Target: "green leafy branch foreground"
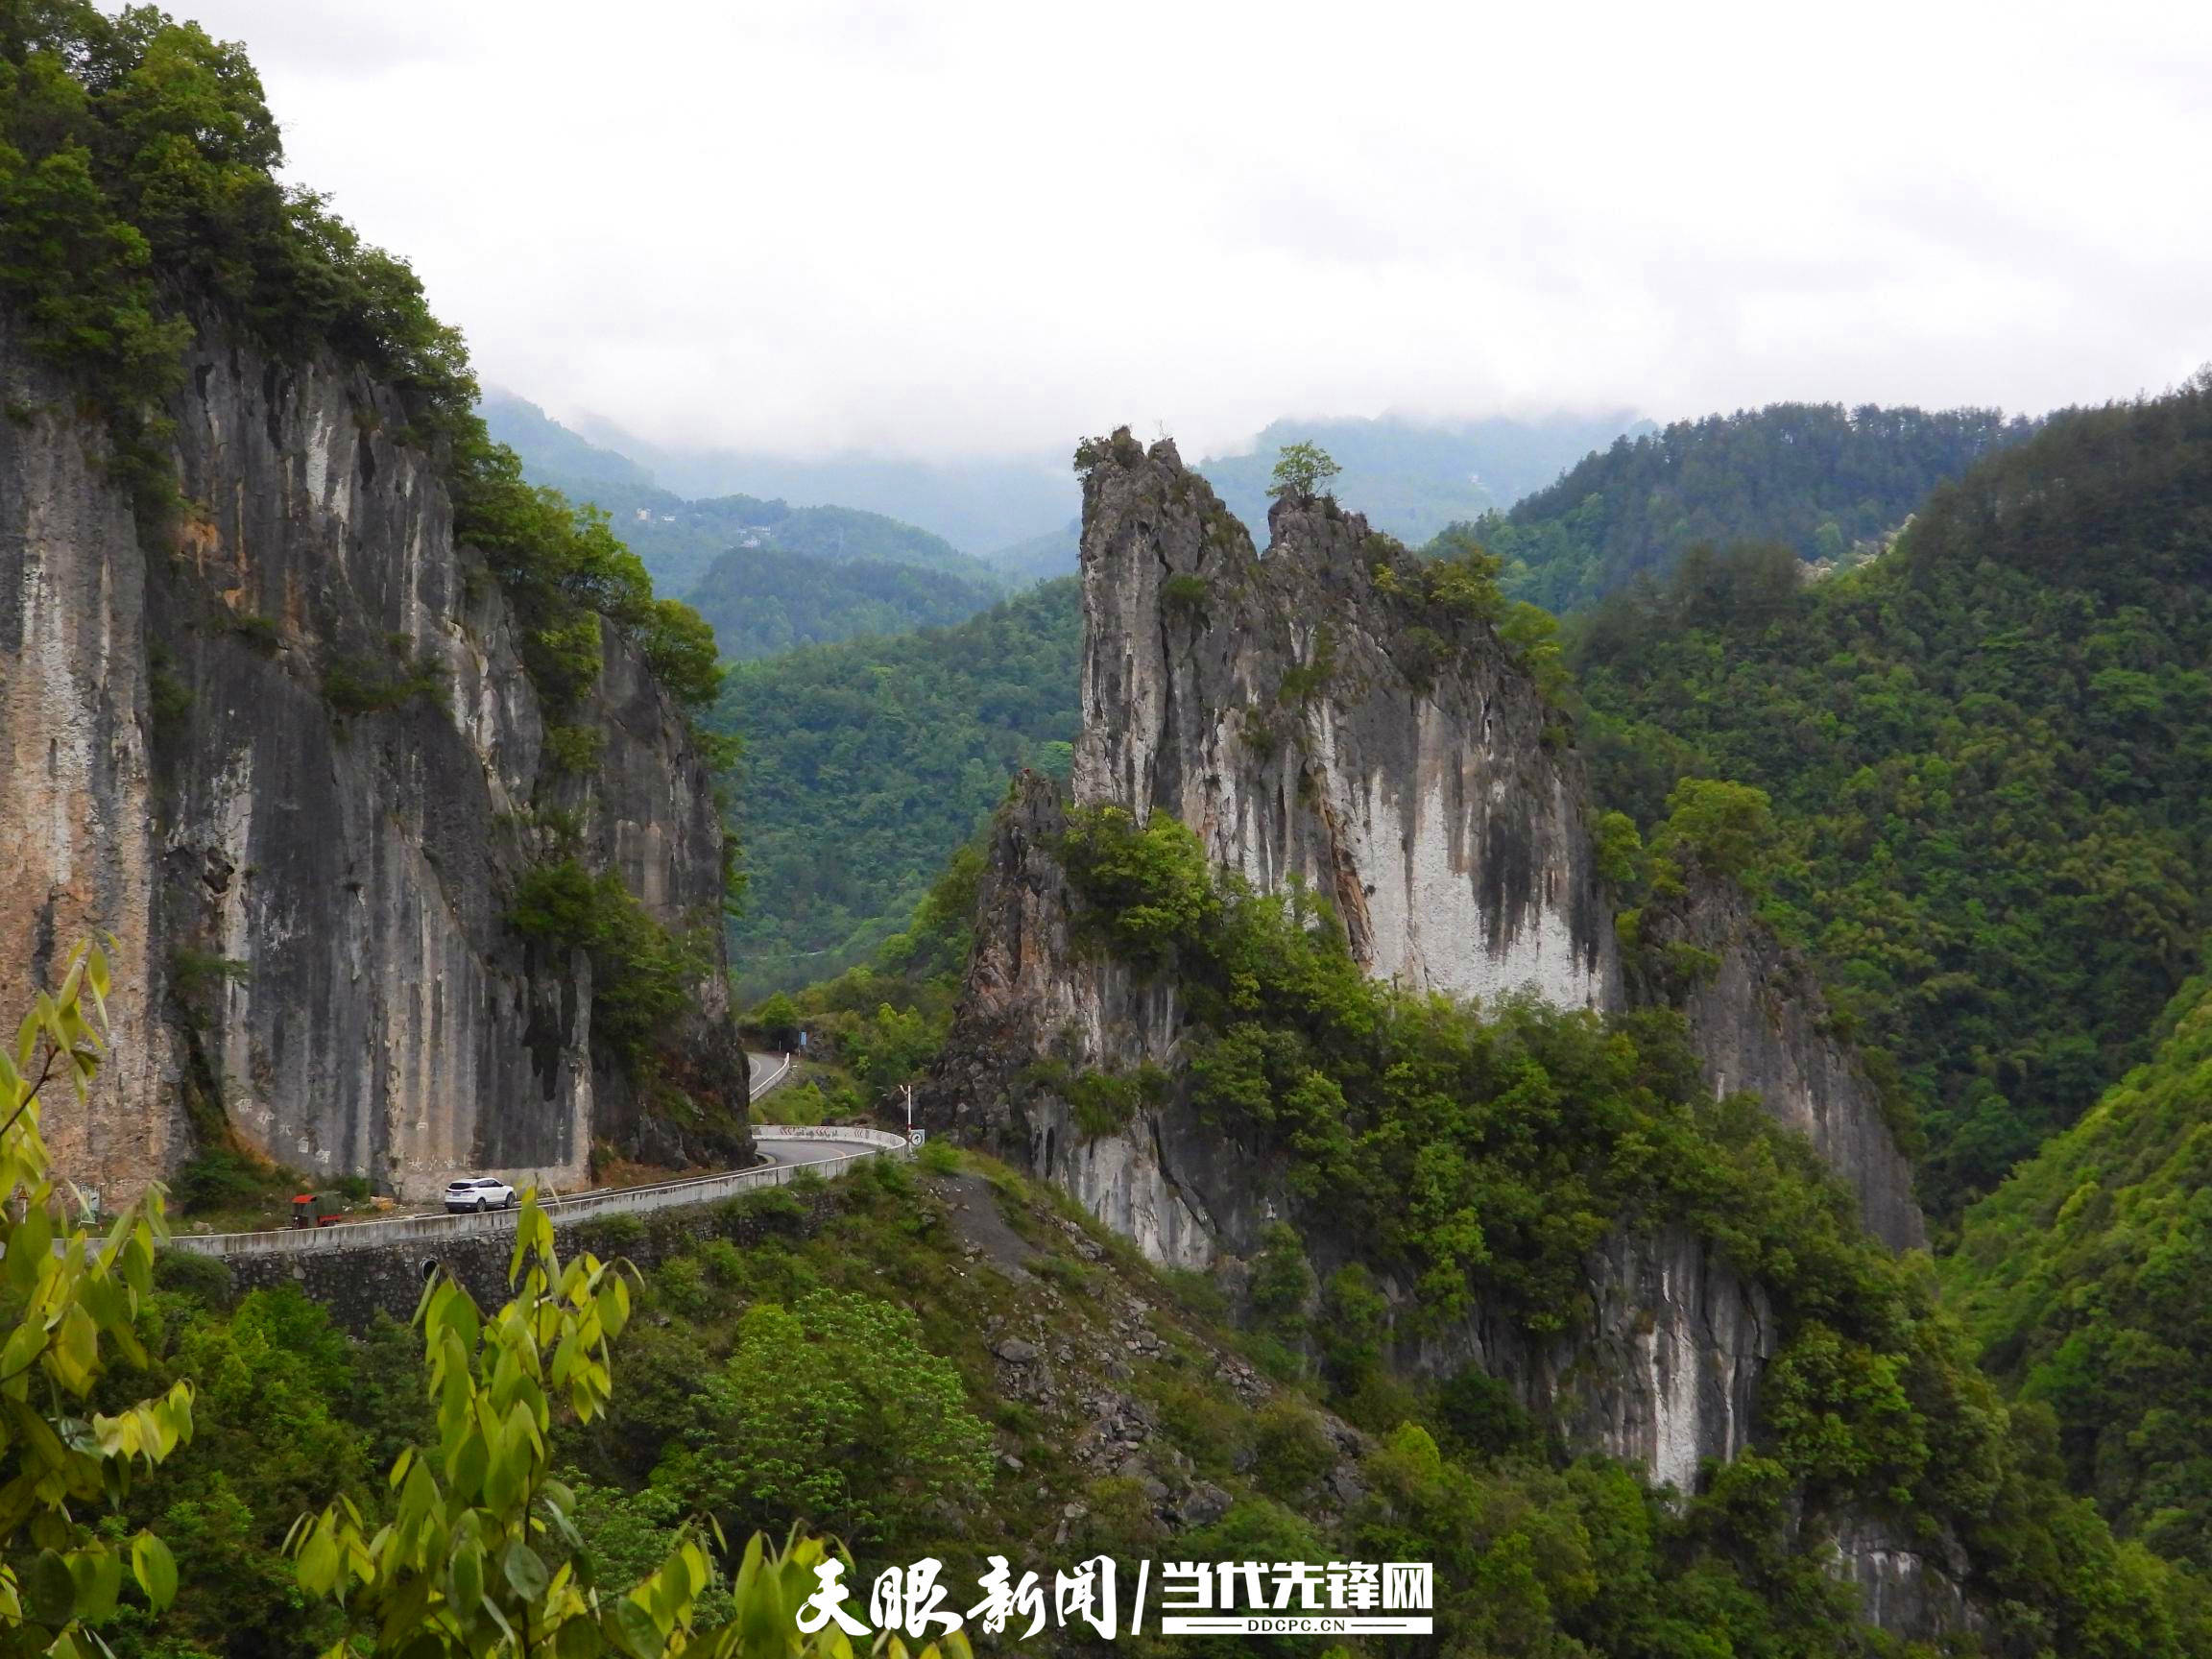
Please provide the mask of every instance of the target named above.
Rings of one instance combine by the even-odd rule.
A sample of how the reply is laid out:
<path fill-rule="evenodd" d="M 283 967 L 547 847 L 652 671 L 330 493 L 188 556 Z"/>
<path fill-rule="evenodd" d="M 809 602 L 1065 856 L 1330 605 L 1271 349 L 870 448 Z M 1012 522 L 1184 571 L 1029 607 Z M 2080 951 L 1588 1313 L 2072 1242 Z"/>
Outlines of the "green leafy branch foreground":
<path fill-rule="evenodd" d="M 73 1656 L 104 1646 L 94 1628 L 115 1612 L 127 1555 L 135 1584 L 156 1611 L 177 1595 L 177 1570 L 169 1550 L 149 1531 L 125 1540 L 87 1526 L 75 1507 L 126 1497 L 134 1468 L 157 1465 L 192 1435 L 193 1390 L 186 1382 L 106 1413 L 91 1399 L 113 1356 L 139 1369 L 147 1359 L 135 1327 L 143 1299 L 151 1293 L 156 1244 L 167 1235 L 158 1188 L 119 1215 L 97 1242 L 55 1183 L 41 1127 L 45 1090 L 65 1077 L 82 1101 L 106 1056 L 107 956 L 95 944 L 78 950 L 57 993 L 41 992 L 20 1026 L 14 1052 L 0 1057 L 0 1194 L 20 1195 L 20 1204 L 0 1205 L 0 1307 L 7 1320 L 0 1369 L 0 1653 Z"/>
<path fill-rule="evenodd" d="M 554 1417 L 563 1408 L 582 1426 L 603 1416 L 613 1395 L 610 1345 L 630 1319 L 629 1270 L 585 1253 L 560 1264 L 550 1222 L 532 1197 L 524 1202 L 508 1275 L 516 1296 L 488 1320 L 450 1277 L 433 1283 L 419 1311 L 439 1439 L 435 1450 L 403 1450 L 389 1473 L 395 1498 L 388 1520 L 373 1527 L 350 1498 L 299 1523 L 288 1542 L 305 1590 L 349 1604 L 373 1632 L 373 1651 L 413 1658 L 547 1654 L 565 1659 L 806 1654 L 844 1659 L 853 1649 L 833 1623 L 805 1638 L 796 1624 L 827 1546 L 796 1534 L 779 1551 L 756 1532 L 730 1578 L 727 1618 L 703 1625 L 698 1612 L 717 1575 L 709 1546 L 723 1543 L 711 1521 L 681 1527 L 673 1550 L 635 1587 L 605 1584 L 579 1527 L 579 1495 L 552 1473 Z M 329 1648 L 330 1659 L 357 1652 L 350 1636 Z M 943 1647 L 963 1656 L 967 1644 L 955 1634 Z"/>
<path fill-rule="evenodd" d="M 959 1575 L 982 1548 L 1046 1546 L 1071 1497 L 1087 1511 L 1070 1546 L 1131 1558 L 1435 1560 L 1441 1652 L 1556 1659 L 1895 1654 L 1897 1647 L 1857 1623 L 1821 1543 L 1837 1491 L 1905 1479 L 1919 1448 L 1983 1447 L 1970 1587 L 1995 1622 L 1985 1647 L 2057 1654 L 2177 1654 L 2207 1649 L 2197 1581 L 2111 1538 L 2087 1504 L 2056 1498 L 2037 1414 L 1948 1404 L 1913 1350 L 1874 1350 L 1851 1326 L 1791 1322 L 1752 1454 L 1707 1473 L 1694 1500 L 1652 1491 L 1633 1468 L 1552 1447 L 1479 1368 L 1426 1383 L 1391 1372 L 1380 1272 L 1342 1271 L 1318 1286 L 1290 1229 L 1254 1265 L 1255 1358 L 1273 1335 L 1317 1347 L 1330 1398 L 1378 1438 L 1357 1464 L 1364 1498 L 1326 1498 L 1336 1452 L 1292 1379 L 1257 1411 L 1221 1386 L 1214 1335 L 1170 1310 L 1208 1287 L 1163 1283 L 1122 1245 L 1068 1249 L 1070 1218 L 1008 1171 L 935 1186 L 960 1159 L 947 1147 L 922 1170 L 882 1163 L 844 1183 L 817 1239 L 788 1192 L 748 1212 L 751 1243 L 687 1238 L 645 1280 L 582 1253 L 561 1261 L 534 1214 L 510 1262 L 513 1300 L 487 1317 L 443 1280 L 424 1298 L 416 1337 L 390 1324 L 349 1341 L 294 1291 L 253 1292 L 215 1318 L 217 1263 L 169 1252 L 132 1326 L 165 1398 L 193 1401 L 191 1442 L 74 1536 L 122 1551 L 142 1522 L 177 1547 L 174 1575 L 151 1543 L 115 1606 L 89 1601 L 66 1649 L 45 1624 L 6 1650 L 92 1652 L 97 1638 L 123 1659 L 298 1654 L 844 1654 L 831 1629 L 806 1647 L 793 1620 L 827 1547 L 805 1533 L 830 1525 L 881 1563 L 942 1554 Z M 1116 1382 L 1158 1415 L 1157 1466 L 1177 1455 L 1236 1495 L 1219 1520 L 1169 1531 L 1138 1480 L 1075 1466 L 1069 1421 L 992 1388 L 991 1330 L 1050 1318 L 1077 1349 L 1093 1336 L 1081 1312 L 1136 1296 L 1149 1305 L 1166 1350 Z M 952 1209 L 996 1196 L 1031 1249 L 1026 1283 L 970 1269 Z M 804 1530 L 779 1551 L 757 1537 L 732 1560 L 697 1512 Z M 992 1441 L 1019 1449 L 1023 1473 L 991 1479 Z M 265 1520 L 308 1509 L 280 1558 Z M 632 1217 L 590 1241 L 594 1253 L 645 1237 Z M 108 1338 L 110 1391 L 142 1368 Z M 0 1555 L 20 1570 L 38 1553 L 19 1529 Z"/>
<path fill-rule="evenodd" d="M 419 1310 L 436 1444 L 402 1449 L 390 1468 L 391 1502 L 375 1511 L 348 1496 L 297 1522 L 286 1543 L 306 1594 L 338 1601 L 352 1615 L 327 1649 L 332 1659 L 358 1654 L 513 1656 L 850 1659 L 854 1648 L 833 1623 L 804 1637 L 795 1621 L 830 1547 L 795 1530 L 780 1549 L 756 1532 L 738 1556 L 710 1624 L 697 1615 L 720 1575 L 709 1546 L 723 1543 L 711 1521 L 679 1527 L 672 1545 L 637 1581 L 606 1582 L 578 1525 L 579 1495 L 552 1474 L 555 1420 L 591 1424 L 613 1401 L 611 1345 L 630 1319 L 632 1269 L 584 1253 L 561 1263 L 549 1221 L 533 1197 L 525 1201 L 508 1274 L 515 1296 L 488 1319 L 449 1275 L 432 1282 Z M 108 962 L 98 946 L 78 950 L 59 990 L 38 995 L 12 1054 L 0 1057 L 0 1190 L 23 1195 L 22 1207 L 0 1207 L 0 1655 L 111 1653 L 100 1628 L 118 1620 L 126 1560 L 147 1613 L 156 1619 L 180 1594 L 179 1570 L 168 1547 L 149 1529 L 126 1536 L 77 1512 L 128 1500 L 133 1469 L 164 1463 L 193 1437 L 194 1385 L 180 1379 L 160 1394 L 102 1412 L 95 1401 L 110 1374 L 150 1367 L 140 1325 L 150 1317 L 156 1246 L 167 1235 L 157 1184 L 95 1240 L 83 1215 L 67 1221 L 40 1130 L 43 1091 L 65 1076 L 83 1100 L 108 1051 Z M 966 1659 L 966 1643 L 955 1634 L 923 1658 Z M 904 1645 L 888 1637 L 876 1649 L 899 1659 Z"/>

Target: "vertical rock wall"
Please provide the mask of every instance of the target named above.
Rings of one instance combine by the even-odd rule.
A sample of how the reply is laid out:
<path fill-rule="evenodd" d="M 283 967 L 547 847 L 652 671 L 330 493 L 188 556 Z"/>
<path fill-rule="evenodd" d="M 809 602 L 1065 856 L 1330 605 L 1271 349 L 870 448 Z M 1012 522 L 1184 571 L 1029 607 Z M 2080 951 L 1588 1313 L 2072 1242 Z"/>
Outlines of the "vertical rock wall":
<path fill-rule="evenodd" d="M 1530 989 L 1562 1005 L 1612 1006 L 1621 997 L 1616 945 L 1582 822 L 1576 775 L 1556 760 L 1543 736 L 1550 713 L 1495 644 L 1423 613 L 1375 582 L 1392 555 L 1361 519 L 1326 502 L 1278 506 L 1265 556 L 1165 443 L 1132 462 L 1110 456 L 1089 477 L 1082 550 L 1086 632 L 1074 802 L 1168 811 L 1197 830 L 1214 859 L 1269 892 L 1299 879 L 1335 903 L 1357 955 L 1371 972 L 1417 987 L 1487 998 Z"/>
<path fill-rule="evenodd" d="M 0 323 L 0 385 L 12 417 L 0 429 L 1 837 L 19 872 L 0 911 L 0 1008 L 16 1006 L 53 950 L 98 926 L 122 940 L 117 1036 L 125 1066 L 84 1115 L 55 1113 L 56 1145 L 67 1173 L 121 1195 L 172 1171 L 217 1109 L 248 1143 L 314 1176 L 359 1173 L 410 1196 L 476 1169 L 574 1185 L 598 1136 L 672 1144 L 591 1040 L 589 962 L 541 959 L 502 919 L 515 878 L 552 848 L 557 814 L 588 865 L 615 869 L 659 920 L 713 940 L 695 1025 L 679 1045 L 687 1079 L 733 1129 L 712 1151 L 743 1150 L 744 1060 L 729 1035 L 720 951 L 721 830 L 710 780 L 672 707 L 624 636 L 605 627 L 606 674 L 574 719 L 600 732 L 602 763 L 587 778 L 558 773 L 504 601 L 478 559 L 454 545 L 450 504 L 426 458 L 399 440 L 406 416 L 390 392 L 332 365 L 278 366 L 206 333 L 171 411 L 183 514 L 143 536 L 69 390 L 23 357 Z"/>
<path fill-rule="evenodd" d="M 147 731 L 146 580 L 128 499 L 106 476 L 103 447 L 84 443 L 82 423 L 57 404 L 61 390 L 25 372 L 10 349 L 6 317 L 0 313 L 0 1009 L 7 1013 L 10 1043 L 30 986 L 54 981 L 69 950 L 98 929 L 115 930 L 114 992 L 108 1001 L 116 1053 L 101 1096 L 145 1102 L 142 1112 L 49 1107 L 43 1124 L 52 1153 L 64 1168 L 97 1173 L 167 1168 L 176 1143 L 175 1060 L 161 1032 L 152 929 L 120 925 L 144 911 L 158 878 L 159 851 L 149 833 L 155 796 Z"/>
<path fill-rule="evenodd" d="M 1171 981 L 1141 982 L 1110 955 L 1077 949 L 1070 932 L 1076 903 L 1051 850 L 1067 812 L 1048 780 L 1028 774 L 996 826 L 968 977 L 948 1053 L 925 1096 L 925 1116 L 1059 1185 L 1157 1262 L 1190 1268 L 1257 1250 L 1268 1220 L 1298 1214 L 1280 1157 L 1267 1144 L 1209 1125 L 1173 1104 L 1141 1112 L 1127 1131 L 1095 1137 L 1084 1134 L 1066 1102 L 1029 1078 L 1040 1058 L 1083 1070 L 1177 1065 L 1180 1017 Z M 1673 1230 L 1652 1238 L 1617 1236 L 1592 1256 L 1569 1334 L 1536 1340 L 1508 1316 L 1484 1309 L 1447 1332 L 1400 1344 L 1395 1360 L 1407 1374 L 1442 1376 L 1475 1362 L 1508 1383 L 1527 1409 L 1576 1444 L 1603 1448 L 1686 1488 L 1703 1457 L 1729 1458 L 1746 1442 L 1755 1379 L 1772 1349 L 1774 1323 L 1762 1293 L 1709 1258 L 1697 1240 Z M 1316 1270 L 1325 1275 L 1348 1258 L 1348 1243 L 1328 1234 L 1324 1204 L 1307 1233 Z M 1384 1293 L 1404 1302 L 1412 1289 L 1383 1279 Z"/>
<path fill-rule="evenodd" d="M 1868 1233 L 1898 1249 L 1926 1247 L 1925 1221 L 1913 1194 L 1911 1172 L 1883 1113 L 1876 1089 L 1849 1044 L 1837 1034 L 1808 964 L 1791 955 L 1753 917 L 1743 892 L 1736 885 L 1695 876 L 1685 899 L 1644 911 L 1643 933 L 1652 946 L 1687 943 L 1716 965 L 1679 996 L 1706 1075 L 1718 1092 L 1753 1091 L 1775 1118 L 1803 1135 L 1859 1194 L 1861 1218 Z"/>

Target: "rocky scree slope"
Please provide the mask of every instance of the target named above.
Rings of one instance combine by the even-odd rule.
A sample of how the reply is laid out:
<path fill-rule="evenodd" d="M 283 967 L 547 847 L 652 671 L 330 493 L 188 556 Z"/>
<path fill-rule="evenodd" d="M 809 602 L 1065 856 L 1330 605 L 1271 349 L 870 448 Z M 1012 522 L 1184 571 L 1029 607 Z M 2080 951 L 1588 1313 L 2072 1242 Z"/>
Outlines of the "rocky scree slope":
<path fill-rule="evenodd" d="M 94 927 L 119 938 L 113 1016 L 122 1069 L 84 1114 L 55 1112 L 49 1126 L 64 1172 L 118 1197 L 174 1170 L 195 1143 L 225 1136 L 314 1176 L 362 1175 L 407 1196 L 480 1169 L 565 1184 L 583 1179 L 594 1139 L 660 1161 L 744 1155 L 745 1060 L 729 1025 L 719 930 L 723 830 L 710 778 L 678 710 L 624 634 L 601 621 L 604 672 L 562 720 L 597 757 L 582 767 L 548 748 L 549 716 L 523 667 L 514 618 L 480 557 L 454 542 L 452 509 L 430 458 L 399 440 L 406 414 L 392 392 L 324 358 L 285 367 L 204 327 L 169 410 L 182 515 L 159 528 L 140 523 L 74 388 L 34 359 L 0 315 L 0 836 L 15 872 L 0 906 L 0 1001 L 21 1002 L 60 950 Z M 657 1074 L 683 1087 L 686 1107 L 673 1115 L 647 1101 L 635 1070 L 592 1033 L 593 979 L 588 952 L 533 946 L 505 918 L 517 879 L 559 852 L 619 879 L 656 923 L 699 942 L 691 1007 L 662 1043 Z"/>
<path fill-rule="evenodd" d="M 1279 503 L 1263 556 L 1166 442 L 1145 450 L 1119 437 L 1089 470 L 1083 545 L 1085 648 L 1072 805 L 1170 813 L 1196 832 L 1212 861 L 1269 894 L 1301 884 L 1332 902 L 1361 968 L 1413 988 L 1490 1000 L 1523 995 L 1610 1013 L 1633 1000 L 1592 844 L 1580 771 L 1556 715 L 1489 625 L 1428 604 L 1410 557 L 1328 499 Z M 1331 1239 L 1326 1199 L 1304 1206 L 1291 1195 L 1281 1152 L 1205 1123 L 1179 1094 L 1184 1014 L 1171 974 L 1146 974 L 1079 938 L 1079 902 L 1055 853 L 1070 811 L 1048 781 L 1029 775 L 997 823 L 962 1002 L 925 1113 L 1059 1185 L 1155 1260 L 1190 1268 L 1258 1254 L 1275 1218 L 1296 1217 L 1319 1276 L 1357 1255 L 1357 1240 Z M 1573 1444 L 1603 1450 L 1688 1488 L 1702 1457 L 1729 1458 L 1744 1447 L 1758 1380 L 1778 1330 L 1766 1297 L 1684 1231 L 1618 1232 L 1586 1262 L 1586 1302 L 1565 1333 L 1540 1337 L 1493 1309 L 1397 1343 L 1400 1367 L 1429 1377 L 1478 1362 Z M 1863 1073 L 1823 1027 L 1817 999 L 1730 890 L 1696 898 L 1674 925 L 1719 961 L 1687 1012 L 1698 1059 L 1715 1089 L 1758 1089 L 1773 1115 L 1803 1129 L 1858 1194 L 1864 1224 L 1895 1248 L 1923 1241 L 1909 1176 Z M 1870 1530 L 1845 1551 L 1872 1604 L 1949 1605 L 1939 1572 Z M 1052 1078 L 1092 1071 L 1123 1075 L 1149 1064 L 1172 1082 L 1115 1132 L 1088 1132 Z M 1410 1286 L 1385 1283 L 1394 1306 L 1411 1300 Z"/>

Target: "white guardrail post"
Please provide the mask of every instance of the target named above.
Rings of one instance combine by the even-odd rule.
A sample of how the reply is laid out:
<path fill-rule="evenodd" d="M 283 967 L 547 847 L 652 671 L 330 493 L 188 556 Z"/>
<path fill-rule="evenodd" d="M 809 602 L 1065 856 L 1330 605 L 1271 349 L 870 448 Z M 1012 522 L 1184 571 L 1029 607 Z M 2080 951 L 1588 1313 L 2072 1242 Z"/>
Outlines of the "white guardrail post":
<path fill-rule="evenodd" d="M 541 1208 L 557 1227 L 612 1214 L 639 1214 L 714 1202 L 748 1190 L 787 1184 L 803 1169 L 830 1178 L 865 1158 L 912 1155 L 904 1136 L 866 1128 L 754 1126 L 756 1141 L 824 1142 L 861 1148 L 795 1164 L 773 1165 L 642 1187 L 608 1189 L 541 1202 Z M 235 1234 L 173 1234 L 168 1247 L 224 1259 L 323 1253 L 419 1243 L 512 1231 L 515 1211 L 415 1216 L 379 1221 L 348 1222 L 317 1229 L 281 1229 Z"/>

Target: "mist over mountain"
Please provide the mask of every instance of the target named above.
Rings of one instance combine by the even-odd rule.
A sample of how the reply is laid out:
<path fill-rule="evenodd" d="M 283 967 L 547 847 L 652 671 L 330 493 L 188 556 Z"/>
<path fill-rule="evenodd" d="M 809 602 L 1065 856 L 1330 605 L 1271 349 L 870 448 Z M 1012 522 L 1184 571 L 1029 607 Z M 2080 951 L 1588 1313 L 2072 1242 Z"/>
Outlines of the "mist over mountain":
<path fill-rule="evenodd" d="M 558 487 L 597 500 L 599 492 L 615 492 L 637 502 L 675 503 L 682 498 L 661 487 L 653 473 L 627 455 L 595 445 L 549 417 L 541 407 L 515 393 L 496 387 L 485 389 L 477 409 L 492 435 L 516 452 L 530 476 L 561 481 Z"/>
<path fill-rule="evenodd" d="M 1072 519 L 1063 527 L 999 548 L 986 557 L 986 563 L 1010 582 L 1023 584 L 1046 580 L 1073 572 L 1077 568 L 1080 536 L 1080 519 Z"/>
<path fill-rule="evenodd" d="M 1078 490 L 1061 451 L 940 462 L 856 453 L 804 459 L 741 450 L 658 445 L 595 417 L 584 416 L 576 423 L 585 437 L 648 466 L 661 485 L 696 499 L 739 493 L 785 499 L 795 506 L 840 505 L 882 514 L 922 526 L 969 553 L 980 555 L 1064 524 L 1077 511 Z"/>
<path fill-rule="evenodd" d="M 1075 481 L 1056 454 L 1010 455 L 939 463 L 856 453 L 808 461 L 735 450 L 658 445 L 589 415 L 571 429 L 517 394 L 488 394 L 482 407 L 490 429 L 520 455 L 530 475 L 608 508 L 658 579 L 684 587 L 698 579 L 713 556 L 767 522 L 750 505 L 773 503 L 797 515 L 837 508 L 900 520 L 981 562 L 1017 586 L 1070 573 L 1076 567 Z M 1198 468 L 1244 524 L 1263 536 L 1272 469 L 1282 447 L 1300 441 L 1320 444 L 1344 469 L 1336 487 L 1344 498 L 1360 501 L 1377 526 L 1412 543 L 1426 541 L 1448 524 L 1505 510 L 1623 437 L 1640 438 L 1658 429 L 1623 409 L 1595 415 L 1564 414 L 1425 422 L 1404 417 L 1280 419 L 1262 429 L 1244 450 L 1204 461 Z M 867 555 L 979 576 L 980 568 L 874 546 Z M 780 546 L 796 547 L 788 527 L 773 538 Z M 715 500 L 733 506 L 707 513 Z"/>
<path fill-rule="evenodd" d="M 509 392 L 487 393 L 479 407 L 490 433 L 517 452 L 530 480 L 603 509 L 661 588 L 684 590 L 701 581 L 716 559 L 731 550 L 770 547 L 824 559 L 860 559 L 942 572 L 983 590 L 987 604 L 998 582 L 989 567 L 934 533 L 883 514 L 836 504 L 804 505 L 741 493 L 693 499 L 662 486 L 655 472 L 624 454 L 593 443 L 547 417 L 541 408 Z M 945 617 L 912 617 L 908 626 Z"/>
<path fill-rule="evenodd" d="M 1232 512 L 1263 541 L 1272 469 L 1282 447 L 1296 443 L 1318 444 L 1343 469 L 1332 487 L 1342 499 L 1358 503 L 1375 526 L 1416 545 L 1451 523 L 1509 507 L 1521 497 L 1551 485 L 1568 469 L 1623 435 L 1637 437 L 1657 429 L 1624 409 L 1597 415 L 1555 414 L 1532 419 L 1503 416 L 1430 424 L 1400 417 L 1277 420 L 1258 434 L 1248 451 L 1206 459 L 1197 467 Z"/>
<path fill-rule="evenodd" d="M 610 27 L 556 9 L 201 0 L 207 27 L 150 7 L 11 0 L 0 10 L 0 1007 L 31 1011 L 0 1085 L 4 1651 L 110 1659 L 969 1659 L 963 1621 L 1048 1657 L 1325 1653 L 1328 1659 L 2212 1659 L 2212 369 L 2165 395 L 2003 418 L 1982 400 L 2049 406 L 2201 349 L 2208 232 L 2185 210 L 2211 35 L 1622 11 L 635 7 Z M 1581 408 L 1579 416 L 1277 421 L 1213 465 L 1117 415 L 1239 435 L 1280 409 Z M 560 408 L 593 406 L 674 445 L 589 432 L 510 394 L 484 399 L 462 327 Z M 1144 1624 L 1152 1568 L 1228 1617 L 1189 1646 Z M 1621 156 L 1664 132 L 1663 188 L 1620 189 Z M 1742 405 L 1663 430 L 1591 411 Z M 1226 90 L 1265 84 L 1297 135 Z M 421 244 L 372 246 L 331 204 Z"/>

